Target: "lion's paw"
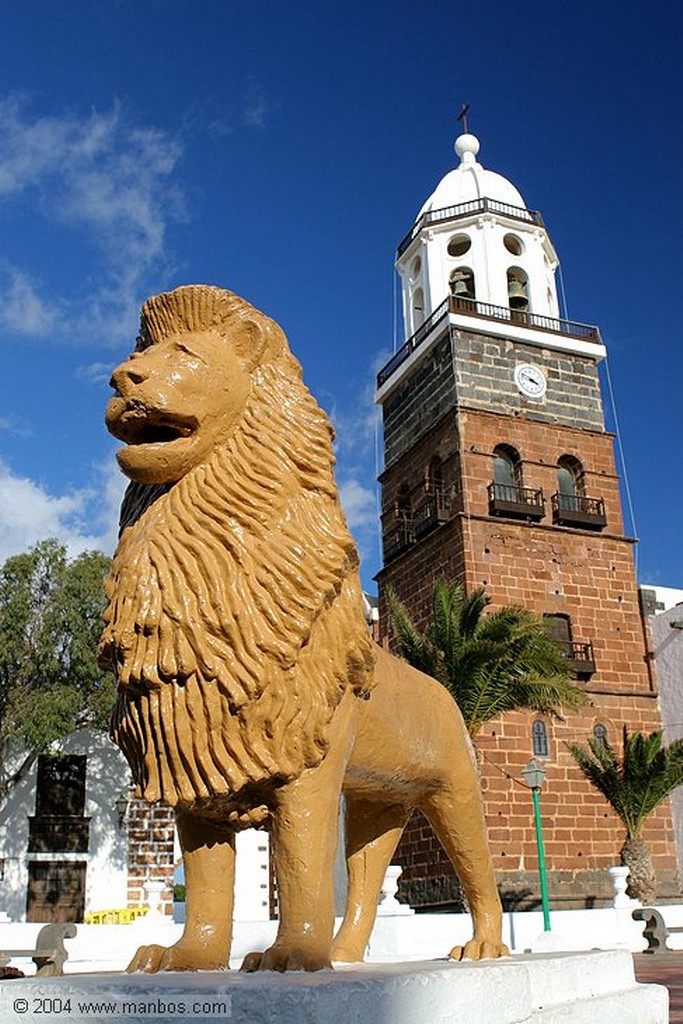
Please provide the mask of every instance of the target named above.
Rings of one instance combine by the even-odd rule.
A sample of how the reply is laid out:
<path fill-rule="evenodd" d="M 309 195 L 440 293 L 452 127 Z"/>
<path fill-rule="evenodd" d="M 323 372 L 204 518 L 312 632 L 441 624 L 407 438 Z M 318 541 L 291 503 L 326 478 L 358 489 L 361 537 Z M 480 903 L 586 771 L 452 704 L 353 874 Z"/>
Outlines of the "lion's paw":
<path fill-rule="evenodd" d="M 504 956 L 510 956 L 509 948 L 503 943 L 499 941 L 483 940 L 473 938 L 463 946 L 457 946 L 452 949 L 449 954 L 449 959 L 460 961 L 468 959 L 473 960 L 495 959 Z"/>
<path fill-rule="evenodd" d="M 323 954 L 316 950 L 281 946 L 275 944 L 264 952 L 252 952 L 246 955 L 240 969 L 249 972 L 260 970 L 272 970 L 280 972 L 293 971 L 316 971 L 332 967 L 329 953 Z"/>
<path fill-rule="evenodd" d="M 213 955 L 206 949 L 188 944 L 183 944 L 182 940 L 171 947 L 156 945 L 143 946 L 139 948 L 126 969 L 127 973 L 132 973 L 140 971 L 148 973 L 156 973 L 162 971 L 193 971 L 226 969 L 226 960 Z"/>

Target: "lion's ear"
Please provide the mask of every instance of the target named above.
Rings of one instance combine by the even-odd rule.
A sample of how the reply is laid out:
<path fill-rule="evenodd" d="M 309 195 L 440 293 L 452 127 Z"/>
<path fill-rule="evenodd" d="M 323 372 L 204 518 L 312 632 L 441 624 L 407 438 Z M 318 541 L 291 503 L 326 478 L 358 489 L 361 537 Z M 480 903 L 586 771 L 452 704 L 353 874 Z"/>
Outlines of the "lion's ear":
<path fill-rule="evenodd" d="M 257 319 L 246 317 L 241 321 L 239 334 L 234 339 L 235 352 L 245 361 L 250 369 L 263 363 L 278 362 L 283 360 L 290 364 L 292 369 L 298 368 L 299 364 L 292 355 L 285 335 L 281 328 L 270 318 L 264 316 Z"/>

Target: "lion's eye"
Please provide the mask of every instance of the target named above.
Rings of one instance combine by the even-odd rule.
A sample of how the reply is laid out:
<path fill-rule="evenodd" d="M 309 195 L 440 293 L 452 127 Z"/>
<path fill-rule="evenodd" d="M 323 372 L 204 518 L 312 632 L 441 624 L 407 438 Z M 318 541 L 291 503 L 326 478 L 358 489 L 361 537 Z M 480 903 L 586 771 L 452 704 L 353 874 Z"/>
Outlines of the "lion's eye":
<path fill-rule="evenodd" d="M 204 361 L 199 353 L 184 342 L 177 342 L 176 345 L 177 350 L 197 360 Z"/>

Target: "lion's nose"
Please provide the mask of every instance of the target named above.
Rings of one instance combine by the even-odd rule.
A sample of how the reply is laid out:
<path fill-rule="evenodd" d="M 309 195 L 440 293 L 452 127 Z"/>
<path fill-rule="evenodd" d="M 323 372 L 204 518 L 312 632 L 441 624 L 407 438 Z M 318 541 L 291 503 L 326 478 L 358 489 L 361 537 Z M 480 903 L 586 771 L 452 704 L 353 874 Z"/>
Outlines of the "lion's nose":
<path fill-rule="evenodd" d="M 120 393 L 126 388 L 126 385 L 143 383 L 147 375 L 140 366 L 135 364 L 133 360 L 127 360 L 116 368 L 113 372 L 110 379 L 110 387 Z"/>

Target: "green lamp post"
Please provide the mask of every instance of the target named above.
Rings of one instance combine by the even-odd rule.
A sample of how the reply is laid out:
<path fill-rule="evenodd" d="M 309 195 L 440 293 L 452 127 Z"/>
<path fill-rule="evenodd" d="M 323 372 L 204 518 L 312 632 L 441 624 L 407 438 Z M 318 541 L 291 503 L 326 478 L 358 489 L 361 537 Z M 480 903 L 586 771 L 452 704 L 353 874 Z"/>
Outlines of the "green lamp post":
<path fill-rule="evenodd" d="M 551 928 L 549 907 L 547 877 L 546 871 L 539 798 L 539 794 L 545 779 L 545 772 L 542 765 L 535 758 L 530 761 L 522 772 L 525 783 L 531 790 L 534 808 L 534 815 L 537 847 L 544 928 L 544 932 L 550 932 Z"/>

